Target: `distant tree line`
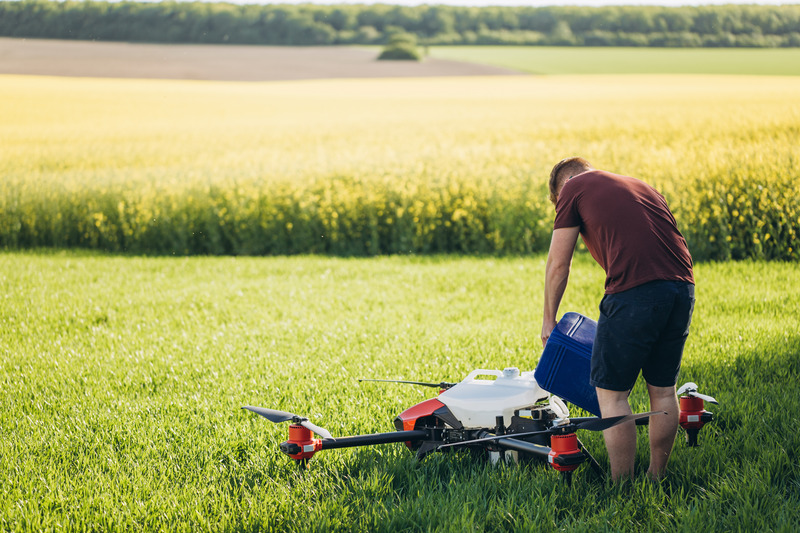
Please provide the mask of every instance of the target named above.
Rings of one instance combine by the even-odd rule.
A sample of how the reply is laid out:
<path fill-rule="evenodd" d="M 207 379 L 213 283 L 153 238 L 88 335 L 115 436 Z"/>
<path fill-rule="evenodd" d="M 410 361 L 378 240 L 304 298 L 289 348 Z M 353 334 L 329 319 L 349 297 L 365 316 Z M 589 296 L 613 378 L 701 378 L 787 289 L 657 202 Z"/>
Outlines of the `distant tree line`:
<path fill-rule="evenodd" d="M 423 45 L 520 45 L 702 47 L 800 47 L 800 5 L 767 6 L 743 5 L 664 7 L 657 6 L 565 7 L 481 7 L 366 5 L 237 5 L 225 3 L 126 2 L 23 0 L 0 2 L 0 36 L 13 37 L 171 43 L 215 43 L 284 45 L 384 44 L 391 35 L 400 31 L 415 34 Z"/>

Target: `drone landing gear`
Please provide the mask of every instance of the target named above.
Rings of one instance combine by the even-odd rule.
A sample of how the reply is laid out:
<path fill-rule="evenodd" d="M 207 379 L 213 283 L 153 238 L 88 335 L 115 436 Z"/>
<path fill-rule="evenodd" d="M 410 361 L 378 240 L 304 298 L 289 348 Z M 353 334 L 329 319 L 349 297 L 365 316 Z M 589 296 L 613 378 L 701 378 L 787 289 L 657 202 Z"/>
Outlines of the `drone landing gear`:
<path fill-rule="evenodd" d="M 589 452 L 580 440 L 581 439 L 577 439 L 577 445 L 580 450 L 586 457 L 589 462 L 591 468 L 598 476 L 601 480 L 605 478 L 605 473 L 602 468 L 597 461 Z"/>
<path fill-rule="evenodd" d="M 439 447 L 441 445 L 441 441 L 423 441 L 419 448 L 417 449 L 416 454 L 416 459 L 421 460 L 429 454 L 436 451 Z"/>

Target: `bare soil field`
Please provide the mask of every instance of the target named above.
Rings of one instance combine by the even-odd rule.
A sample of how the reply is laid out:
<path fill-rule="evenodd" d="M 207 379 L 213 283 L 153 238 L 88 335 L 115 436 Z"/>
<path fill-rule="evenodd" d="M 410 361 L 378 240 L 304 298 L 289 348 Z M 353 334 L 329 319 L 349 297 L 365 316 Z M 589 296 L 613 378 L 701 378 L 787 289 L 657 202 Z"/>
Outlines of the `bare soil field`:
<path fill-rule="evenodd" d="M 179 45 L 0 38 L 0 74 L 15 74 L 83 77 L 144 78 L 240 81 L 259 81 L 346 78 L 461 76 L 514 75 L 520 72 L 502 68 L 456 61 L 428 58 L 420 62 L 406 61 L 378 61 L 376 52 L 365 48 L 332 46 L 316 47 L 292 47 L 225 45 Z"/>

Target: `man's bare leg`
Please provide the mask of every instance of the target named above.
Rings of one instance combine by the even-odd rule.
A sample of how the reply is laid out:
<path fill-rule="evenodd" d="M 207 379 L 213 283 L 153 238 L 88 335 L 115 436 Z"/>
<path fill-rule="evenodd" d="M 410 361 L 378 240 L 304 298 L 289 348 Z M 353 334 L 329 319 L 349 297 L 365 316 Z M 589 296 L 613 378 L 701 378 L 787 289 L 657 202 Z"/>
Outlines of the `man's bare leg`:
<path fill-rule="evenodd" d="M 614 481 L 633 477 L 636 446 L 636 427 L 634 422 L 628 422 L 603 431 L 605 443 L 608 453 L 611 470 L 611 477 Z M 628 399 L 629 391 L 613 391 L 596 387 L 599 404 L 603 418 L 632 414 Z"/>
<path fill-rule="evenodd" d="M 650 464 L 647 474 L 652 479 L 660 479 L 666 472 L 666 466 L 674 444 L 679 421 L 679 406 L 675 386 L 669 387 L 656 387 L 648 384 L 648 391 L 650 399 L 651 411 L 665 411 L 667 415 L 656 415 L 651 417 L 649 422 L 650 456 Z"/>

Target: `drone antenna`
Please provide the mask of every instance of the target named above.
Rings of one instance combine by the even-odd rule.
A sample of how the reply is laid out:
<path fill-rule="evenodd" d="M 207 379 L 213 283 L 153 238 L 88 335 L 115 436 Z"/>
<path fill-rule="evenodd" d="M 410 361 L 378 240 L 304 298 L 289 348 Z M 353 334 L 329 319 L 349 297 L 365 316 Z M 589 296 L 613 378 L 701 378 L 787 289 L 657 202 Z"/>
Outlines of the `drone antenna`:
<path fill-rule="evenodd" d="M 368 381 L 375 382 L 397 383 L 404 384 L 410 384 L 429 387 L 437 388 L 445 390 L 453 387 L 457 383 L 444 382 L 436 383 L 415 381 L 403 380 L 375 379 L 361 378 L 357 380 L 360 382 Z"/>

